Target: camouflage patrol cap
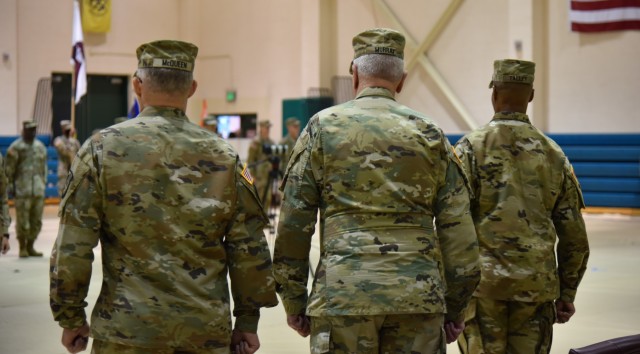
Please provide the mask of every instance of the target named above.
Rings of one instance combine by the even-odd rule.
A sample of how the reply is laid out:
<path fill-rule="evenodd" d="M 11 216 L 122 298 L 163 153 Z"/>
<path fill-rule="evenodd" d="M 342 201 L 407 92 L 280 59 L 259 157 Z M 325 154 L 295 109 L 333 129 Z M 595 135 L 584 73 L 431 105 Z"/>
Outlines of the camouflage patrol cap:
<path fill-rule="evenodd" d="M 23 121 L 23 129 L 33 129 L 37 128 L 37 124 L 35 121 L 31 120 L 26 120 L 28 121 Z"/>
<path fill-rule="evenodd" d="M 216 118 L 211 116 L 209 116 L 203 119 L 205 120 L 203 121 L 204 125 L 209 126 L 217 126 L 218 123 Z"/>
<path fill-rule="evenodd" d="M 285 124 L 286 126 L 295 125 L 300 126 L 300 122 L 297 118 L 293 117 L 289 117 L 291 118 L 286 119 Z"/>
<path fill-rule="evenodd" d="M 66 130 L 71 129 L 71 124 L 70 120 L 61 120 L 60 122 L 60 126 L 63 131 Z"/>
<path fill-rule="evenodd" d="M 509 59 L 502 60 L 494 60 L 494 71 L 492 79 L 489 85 L 489 89 L 493 87 L 495 82 L 506 82 L 526 84 L 532 85 L 534 81 L 535 67 L 535 63 L 529 61 Z"/>
<path fill-rule="evenodd" d="M 138 68 L 165 68 L 193 72 L 198 49 L 195 45 L 186 42 L 171 40 L 160 40 L 144 44 L 138 47 L 136 52 L 138 60 Z"/>
<path fill-rule="evenodd" d="M 403 35 L 395 30 L 383 28 L 375 28 L 363 32 L 353 37 L 352 43 L 354 51 L 354 59 L 367 54 L 376 54 L 391 55 L 403 59 L 404 57 L 404 53 L 405 39 Z M 353 60 L 349 68 L 349 72 L 352 73 Z"/>
<path fill-rule="evenodd" d="M 261 121 L 259 124 L 260 127 L 270 127 L 272 126 L 271 122 L 267 121 Z"/>

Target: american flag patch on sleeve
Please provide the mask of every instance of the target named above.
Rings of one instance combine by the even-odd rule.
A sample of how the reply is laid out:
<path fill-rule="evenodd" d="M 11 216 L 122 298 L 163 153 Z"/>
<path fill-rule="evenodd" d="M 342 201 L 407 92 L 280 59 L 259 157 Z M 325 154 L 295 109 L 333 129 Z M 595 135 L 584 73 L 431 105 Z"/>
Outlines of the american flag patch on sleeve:
<path fill-rule="evenodd" d="M 254 179 L 251 175 L 246 163 L 243 165 L 243 169 L 241 173 L 242 177 L 250 184 L 253 185 L 254 181 Z"/>

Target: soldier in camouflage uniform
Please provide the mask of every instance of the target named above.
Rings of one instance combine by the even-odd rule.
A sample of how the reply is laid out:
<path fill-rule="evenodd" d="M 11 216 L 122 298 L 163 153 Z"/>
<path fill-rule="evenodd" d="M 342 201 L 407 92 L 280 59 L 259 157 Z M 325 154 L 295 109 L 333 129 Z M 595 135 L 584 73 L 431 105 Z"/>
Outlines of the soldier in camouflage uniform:
<path fill-rule="evenodd" d="M 264 152 L 263 147 L 265 145 L 272 145 L 275 143 L 269 137 L 269 131 L 272 124 L 268 121 L 261 121 L 259 124 L 259 134 L 252 142 L 249 148 L 247 161 L 255 179 L 255 185 L 264 207 L 267 208 L 271 200 L 271 192 L 267 185 L 268 183 L 270 171 L 272 170 L 272 165 L 270 161 L 270 156 Z"/>
<path fill-rule="evenodd" d="M 10 238 L 9 230 L 9 226 L 11 222 L 8 205 L 6 192 L 7 190 L 7 179 L 4 170 L 4 160 L 1 153 L 0 155 L 0 230 L 2 233 L 1 237 L 0 250 L 0 254 L 6 254 L 10 249 L 9 236 Z"/>
<path fill-rule="evenodd" d="M 285 121 L 285 125 L 287 129 L 287 135 L 281 140 L 280 145 L 286 146 L 287 150 L 283 156 L 280 168 L 283 172 L 288 164 L 290 155 L 297 140 L 299 136 L 300 130 L 300 121 L 294 117 L 290 117 Z"/>
<path fill-rule="evenodd" d="M 496 60 L 494 66 L 492 101 L 495 113 L 490 123 L 467 135 L 458 142 L 456 148 L 466 170 L 473 190 L 472 211 L 480 246 L 482 277 L 467 312 L 467 325 L 458 343 L 462 353 L 549 353 L 551 345 L 552 325 L 556 321 L 563 324 L 576 312 L 573 304 L 578 286 L 585 271 L 589 252 L 588 242 L 581 211 L 584 205 L 579 185 L 568 160 L 558 145 L 533 126 L 526 114 L 528 103 L 533 99 L 534 63 L 520 60 Z"/>
<path fill-rule="evenodd" d="M 20 247 L 19 256 L 23 258 L 31 256 L 36 257 L 42 257 L 42 253 L 35 251 L 34 245 L 42 226 L 47 168 L 47 153 L 44 144 L 35 138 L 37 125 L 34 121 L 24 121 L 23 126 L 22 137 L 13 142 L 8 149 L 5 165 L 9 188 L 13 191 L 16 213 L 16 232 Z"/>
<path fill-rule="evenodd" d="M 271 259 L 263 231 L 266 220 L 250 176 L 243 168 L 236 152 L 222 139 L 190 122 L 185 113 L 187 101 L 197 88 L 192 73 L 198 48 L 191 44 L 177 41 L 157 41 L 141 45 L 136 52 L 140 63 L 132 84 L 143 110 L 138 117 L 102 130 L 85 142 L 73 164 L 60 208 L 60 228 L 52 254 L 50 300 L 54 317 L 64 329 L 62 341 L 69 351 L 81 350 L 86 344 L 86 336 L 91 332 L 94 353 L 230 353 L 230 345 L 238 353 L 254 353 L 259 346 L 257 329 L 261 307 L 277 305 L 271 270 Z M 103 275 L 102 289 L 93 312 L 90 330 L 85 313 L 85 299 L 90 282 L 93 251 L 99 241 L 102 247 Z M 235 328 L 231 330 L 230 301 L 227 275 L 230 279 L 234 304 Z"/>
<path fill-rule="evenodd" d="M 60 124 L 62 131 L 62 135 L 55 138 L 53 144 L 58 154 L 58 168 L 57 166 L 58 186 L 59 196 L 61 196 L 66 184 L 66 179 L 73 160 L 76 154 L 80 148 L 80 144 L 77 139 L 74 138 L 72 133 L 73 129 L 69 120 L 62 120 Z"/>
<path fill-rule="evenodd" d="M 353 83 L 357 96 L 354 100 L 324 110 L 313 116 L 296 143 L 283 182 L 284 196 L 274 254 L 274 273 L 278 291 L 286 310 L 288 325 L 303 335 L 311 334 L 311 353 L 445 353 L 444 324 L 463 325 L 462 313 L 479 279 L 478 246 L 469 208 L 469 194 L 461 168 L 445 135 L 428 117 L 396 102 L 393 96 L 401 90 L 406 74 L 403 70 L 404 37 L 396 31 L 385 29 L 372 29 L 359 34 L 353 40 L 355 58 L 352 63 Z M 320 258 L 310 296 L 307 292 L 311 239 L 320 211 Z"/>

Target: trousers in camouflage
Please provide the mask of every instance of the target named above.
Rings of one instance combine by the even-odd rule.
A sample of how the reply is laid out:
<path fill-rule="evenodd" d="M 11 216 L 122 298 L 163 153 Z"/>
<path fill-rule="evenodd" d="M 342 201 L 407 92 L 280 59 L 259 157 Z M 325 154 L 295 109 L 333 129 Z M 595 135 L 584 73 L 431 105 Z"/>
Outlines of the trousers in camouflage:
<path fill-rule="evenodd" d="M 42 227 L 42 220 L 44 205 L 44 197 L 32 197 L 30 198 L 15 198 L 16 218 L 16 227 L 17 239 L 22 240 L 31 241 L 35 240 L 38 236 Z"/>
<path fill-rule="evenodd" d="M 393 354 L 397 353 L 426 354 L 443 354 L 446 350 L 443 329 L 444 318 L 443 314 L 405 314 L 399 315 L 343 316 L 311 317 L 311 354 L 323 353 L 342 354 Z"/>
<path fill-rule="evenodd" d="M 555 321 L 555 306 L 553 302 L 538 303 L 513 301 L 505 301 L 474 297 L 467 308 L 465 315 L 466 327 L 458 339 L 458 346 L 462 354 L 504 354 L 508 353 L 531 354 L 550 353 L 552 338 L 552 327 Z"/>
<path fill-rule="evenodd" d="M 210 348 L 204 349 L 191 349 L 161 348 L 146 348 L 123 345 L 117 343 L 98 340 L 93 339 L 93 342 L 91 352 L 93 354 L 229 354 L 230 352 L 229 348 L 211 349 Z"/>

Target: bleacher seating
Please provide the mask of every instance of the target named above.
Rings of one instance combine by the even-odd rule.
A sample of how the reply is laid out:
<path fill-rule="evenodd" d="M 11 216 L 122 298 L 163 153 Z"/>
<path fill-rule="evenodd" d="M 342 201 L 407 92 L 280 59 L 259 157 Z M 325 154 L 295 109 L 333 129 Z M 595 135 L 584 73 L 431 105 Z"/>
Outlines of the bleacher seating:
<path fill-rule="evenodd" d="M 590 207 L 607 207 L 640 208 L 640 134 L 549 134 L 550 138 L 560 145 L 572 164 L 576 175 L 581 185 L 586 205 Z M 463 135 L 448 135 L 450 142 L 454 145 Z"/>
<path fill-rule="evenodd" d="M 640 208 L 640 134 L 550 134 L 549 136 L 559 144 L 573 165 L 582 189 L 587 207 L 609 207 Z M 47 146 L 48 172 L 46 194 L 46 198 L 57 198 L 57 154 L 50 136 L 40 135 L 36 137 Z M 15 136 L 0 136 L 0 150 L 5 157 L 8 146 L 19 137 Z M 461 134 L 447 135 L 451 143 L 455 144 L 462 136 Z"/>

